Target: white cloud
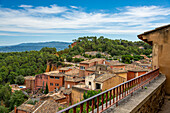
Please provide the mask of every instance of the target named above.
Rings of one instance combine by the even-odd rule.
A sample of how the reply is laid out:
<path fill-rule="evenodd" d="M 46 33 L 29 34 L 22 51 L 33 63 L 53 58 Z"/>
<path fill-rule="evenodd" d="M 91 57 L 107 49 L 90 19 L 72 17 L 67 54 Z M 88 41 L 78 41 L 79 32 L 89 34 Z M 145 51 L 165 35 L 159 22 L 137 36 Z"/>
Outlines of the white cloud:
<path fill-rule="evenodd" d="M 45 7 L 41 6 L 33 8 L 33 7 L 15 10 L 15 9 L 4 8 L 0 7 L 0 31 L 24 33 L 80 33 L 93 33 L 114 34 L 123 33 L 125 34 L 129 33 L 133 34 L 136 33 L 140 33 L 156 26 L 164 25 L 164 24 L 168 23 L 170 14 L 170 8 L 166 8 L 157 6 L 152 6 L 132 7 L 128 6 L 123 8 L 117 8 L 119 9 L 119 13 L 115 13 L 93 12 L 88 13 L 84 11 L 76 9 L 75 11 L 76 6 L 69 6 L 72 8 L 63 7 L 55 5 L 51 5 L 50 7 Z M 164 22 L 161 21 L 164 20 Z M 20 5 L 23 6 L 25 5 Z"/>
<path fill-rule="evenodd" d="M 170 8 L 164 8 L 157 6 L 150 6 L 136 7 L 128 7 L 130 6 L 126 7 L 127 11 L 128 12 L 123 13 L 125 14 L 139 17 L 153 17 L 161 15 L 170 15 Z"/>
<path fill-rule="evenodd" d="M 21 5 L 17 7 L 29 8 L 34 7 L 31 5 Z"/>
<path fill-rule="evenodd" d="M 31 13 L 40 13 L 53 14 L 61 13 L 66 11 L 68 9 L 65 7 L 60 7 L 56 5 L 50 5 L 50 7 L 42 7 L 44 6 L 37 7 L 33 9 L 32 7 L 32 9 L 28 9 L 28 12 Z"/>
<path fill-rule="evenodd" d="M 74 9 L 78 9 L 78 7 L 76 6 L 69 6 Z"/>
<path fill-rule="evenodd" d="M 8 33 L 0 33 L 0 36 L 19 36 L 14 34 Z"/>

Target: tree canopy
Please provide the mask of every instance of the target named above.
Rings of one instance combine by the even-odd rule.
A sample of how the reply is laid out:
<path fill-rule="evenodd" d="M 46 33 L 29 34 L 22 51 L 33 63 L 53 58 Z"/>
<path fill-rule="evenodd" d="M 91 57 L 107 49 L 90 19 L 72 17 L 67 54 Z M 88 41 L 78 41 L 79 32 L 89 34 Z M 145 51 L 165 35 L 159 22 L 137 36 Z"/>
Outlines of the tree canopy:
<path fill-rule="evenodd" d="M 25 80 L 23 76 L 21 75 L 20 75 L 16 77 L 16 79 L 15 83 L 19 85 L 23 85 Z"/>
<path fill-rule="evenodd" d="M 24 100 L 25 96 L 22 91 L 18 91 L 16 90 L 11 96 L 9 101 L 10 103 L 10 110 L 13 110 L 15 105 L 18 106 L 22 104 L 25 100 L 25 98 Z"/>
<path fill-rule="evenodd" d="M 0 53 L 0 84 L 4 84 L 8 82 L 12 84 L 14 84 L 16 80 L 16 77 L 20 75 L 27 76 L 33 76 L 37 74 L 39 74 L 45 72 L 46 68 L 47 61 L 48 61 L 54 64 L 56 63 L 60 64 L 60 58 L 55 55 L 54 53 L 56 53 L 56 49 L 54 48 L 50 48 L 44 47 L 46 48 L 42 48 L 40 51 L 36 51 L 14 52 L 4 53 Z"/>
<path fill-rule="evenodd" d="M 141 41 L 136 41 L 132 42 L 132 41 L 118 39 L 114 40 L 106 38 L 105 38 L 102 36 L 99 37 L 99 38 L 91 36 L 92 37 L 87 37 L 89 36 L 85 37 L 80 37 L 78 38 L 73 41 L 78 43 L 73 47 L 67 48 L 58 52 L 59 55 L 66 58 L 68 55 L 71 56 L 77 55 L 79 54 L 83 54 L 87 51 L 94 51 L 105 52 L 113 56 L 132 55 L 130 54 L 139 55 L 143 54 L 146 55 L 150 55 L 152 52 L 152 46 L 149 45 Z M 139 47 L 141 46 L 145 48 L 144 49 L 140 49 Z M 100 55 L 98 53 L 96 57 L 100 57 Z"/>

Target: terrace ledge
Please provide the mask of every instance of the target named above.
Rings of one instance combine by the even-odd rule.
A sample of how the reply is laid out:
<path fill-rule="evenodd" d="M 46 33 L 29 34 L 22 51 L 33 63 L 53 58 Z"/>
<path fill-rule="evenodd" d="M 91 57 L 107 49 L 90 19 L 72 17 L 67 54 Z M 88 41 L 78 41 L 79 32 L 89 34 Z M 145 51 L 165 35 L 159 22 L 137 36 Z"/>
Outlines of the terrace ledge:
<path fill-rule="evenodd" d="M 102 112 L 105 113 L 142 113 L 140 112 L 144 113 L 146 112 L 150 113 L 154 113 L 159 111 L 164 101 L 165 91 L 165 83 L 166 79 L 165 75 L 160 74 L 158 77 L 149 84 L 145 85 L 143 89 L 142 88 L 138 90 L 133 93 L 133 96 L 128 96 L 121 101 L 119 103 L 117 107 L 113 106 Z"/>

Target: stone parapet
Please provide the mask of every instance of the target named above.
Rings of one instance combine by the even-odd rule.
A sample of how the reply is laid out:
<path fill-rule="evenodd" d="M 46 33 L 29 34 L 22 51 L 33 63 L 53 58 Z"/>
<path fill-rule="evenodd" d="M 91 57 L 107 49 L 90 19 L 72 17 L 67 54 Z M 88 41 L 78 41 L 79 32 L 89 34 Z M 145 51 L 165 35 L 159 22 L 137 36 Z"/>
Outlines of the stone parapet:
<path fill-rule="evenodd" d="M 104 111 L 104 113 L 157 113 L 160 109 L 164 102 L 165 90 L 165 85 L 166 77 L 163 75 L 161 75 L 153 81 L 151 83 L 147 85 L 142 89 L 138 90 L 139 91 L 134 92 L 133 96 L 129 96 L 124 99 L 121 101 L 119 103 L 118 107 L 113 106 Z"/>

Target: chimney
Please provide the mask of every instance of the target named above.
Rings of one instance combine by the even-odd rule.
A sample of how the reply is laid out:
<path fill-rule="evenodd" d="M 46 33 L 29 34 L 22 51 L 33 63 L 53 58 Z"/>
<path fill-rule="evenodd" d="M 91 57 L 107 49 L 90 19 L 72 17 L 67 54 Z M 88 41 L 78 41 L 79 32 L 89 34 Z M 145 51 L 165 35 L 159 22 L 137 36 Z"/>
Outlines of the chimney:
<path fill-rule="evenodd" d="M 17 113 L 17 108 L 15 104 L 14 109 L 14 113 Z"/>

